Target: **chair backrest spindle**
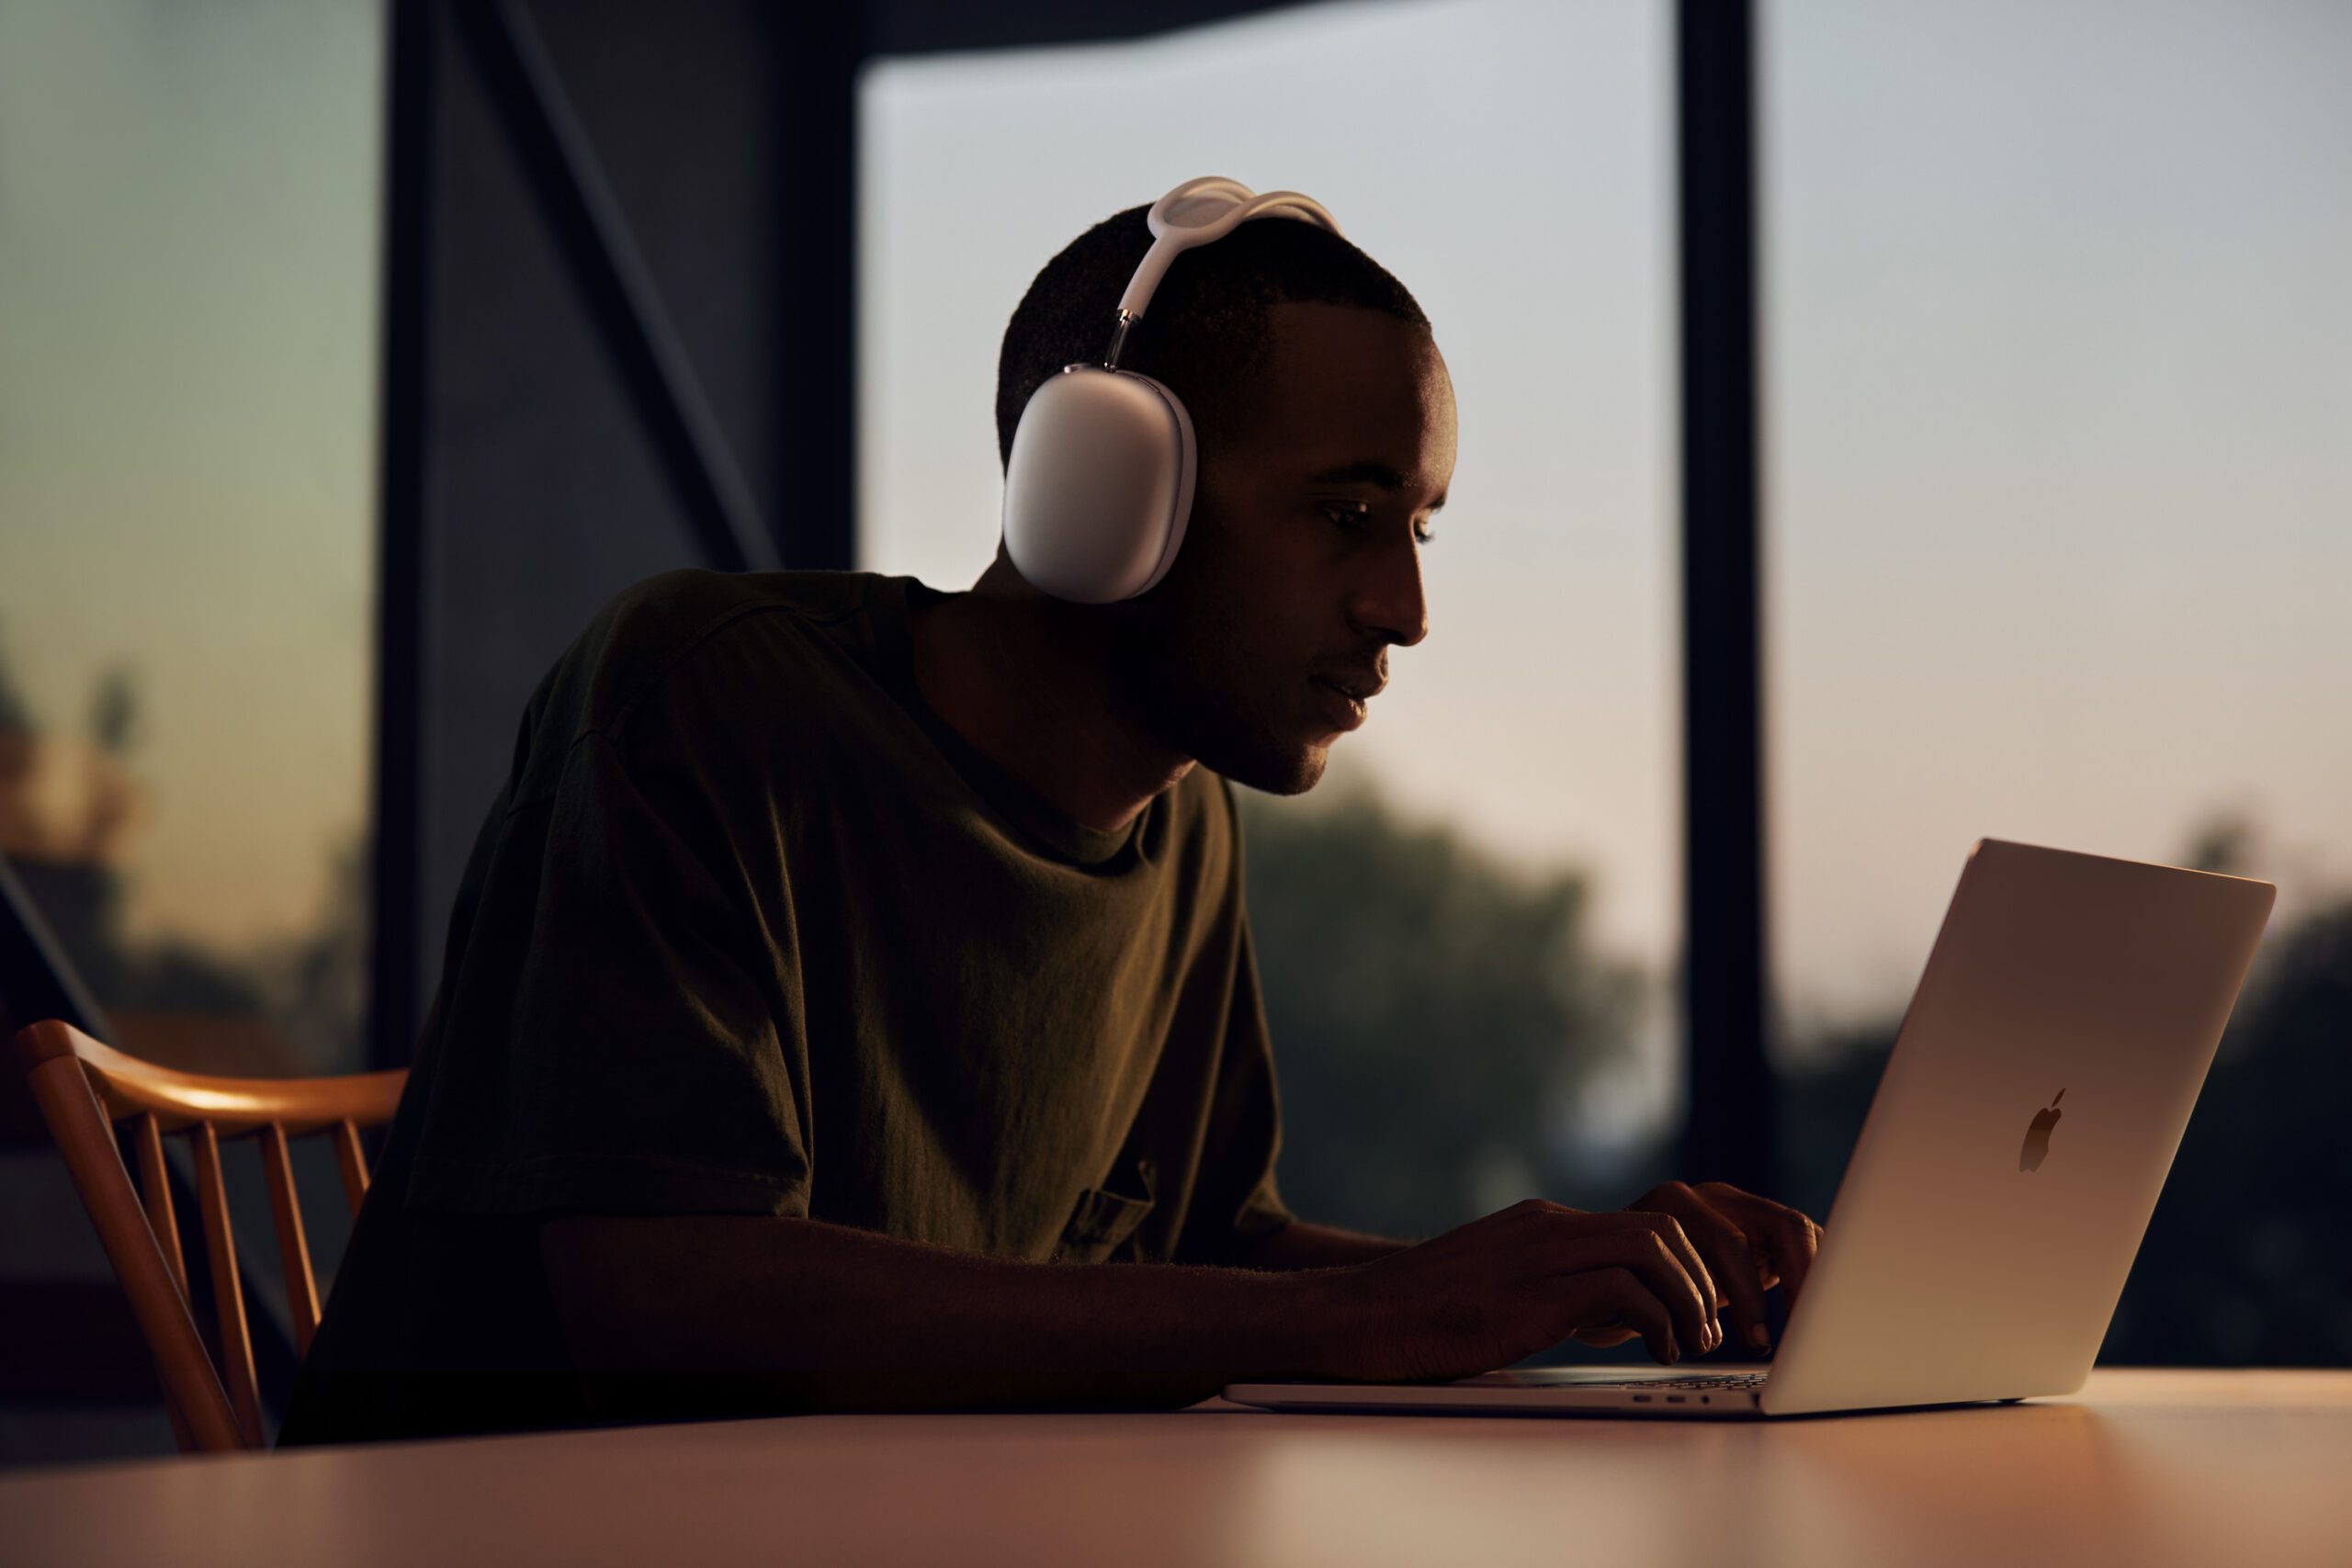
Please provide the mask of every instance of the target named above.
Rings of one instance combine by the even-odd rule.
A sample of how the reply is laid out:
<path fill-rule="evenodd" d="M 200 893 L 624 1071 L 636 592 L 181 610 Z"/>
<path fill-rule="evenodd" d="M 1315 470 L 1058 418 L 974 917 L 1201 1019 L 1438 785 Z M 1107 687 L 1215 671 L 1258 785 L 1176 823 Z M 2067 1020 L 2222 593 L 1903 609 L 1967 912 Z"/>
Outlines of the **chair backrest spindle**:
<path fill-rule="evenodd" d="M 368 1186 L 369 1179 L 356 1125 L 350 1118 L 345 1118 L 337 1122 L 332 1133 L 343 1182 L 352 1213 L 356 1216 Z"/>
<path fill-rule="evenodd" d="M 137 1147 L 140 1193 L 147 1211 L 150 1224 L 173 1278 L 185 1298 L 187 1289 L 187 1278 L 175 1206 L 157 1118 L 152 1111 L 133 1119 L 133 1135 Z"/>
<path fill-rule="evenodd" d="M 306 1356 L 320 1319 L 320 1305 L 306 1236 L 294 1184 L 288 1142 L 283 1126 L 274 1122 L 262 1129 L 259 1138 L 286 1284 L 288 1307 L 297 1341 L 298 1356 Z"/>
<path fill-rule="evenodd" d="M 157 1119 L 152 1111 L 132 1119 L 131 1131 L 138 1165 L 138 1190 L 146 1209 L 151 1228 L 184 1303 L 187 1297 L 187 1279 L 174 1201 Z M 192 1451 L 201 1447 L 166 1379 L 165 1403 L 176 1443 L 182 1451 Z"/>
<path fill-rule="evenodd" d="M 221 1170 L 217 1134 L 209 1123 L 198 1122 L 191 1131 L 198 1206 L 213 1283 L 220 1356 L 231 1400 L 247 1447 L 263 1446 L 257 1385 L 232 1223 Z"/>

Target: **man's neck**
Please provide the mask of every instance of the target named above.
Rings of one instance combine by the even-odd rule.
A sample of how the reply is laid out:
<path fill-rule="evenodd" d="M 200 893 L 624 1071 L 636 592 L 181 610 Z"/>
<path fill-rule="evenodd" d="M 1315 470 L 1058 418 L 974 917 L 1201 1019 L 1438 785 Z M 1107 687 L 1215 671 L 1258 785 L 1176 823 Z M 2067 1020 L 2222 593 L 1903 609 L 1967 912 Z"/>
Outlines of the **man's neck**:
<path fill-rule="evenodd" d="M 913 612 L 912 635 L 916 680 L 924 699 L 942 720 L 978 750 L 1080 823 L 1106 831 L 1124 828 L 1157 795 L 1189 773 L 1194 762 L 1136 725 L 1120 699 L 1113 654 L 1098 615 L 1051 599 L 1028 585 L 1001 556 L 969 591 L 940 600 Z"/>

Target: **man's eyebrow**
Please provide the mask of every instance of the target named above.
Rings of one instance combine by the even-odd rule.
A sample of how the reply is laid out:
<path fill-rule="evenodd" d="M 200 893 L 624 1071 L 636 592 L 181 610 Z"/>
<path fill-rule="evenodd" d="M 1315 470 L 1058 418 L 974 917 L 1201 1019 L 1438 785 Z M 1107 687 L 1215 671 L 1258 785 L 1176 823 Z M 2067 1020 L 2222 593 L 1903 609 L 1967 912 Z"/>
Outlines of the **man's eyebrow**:
<path fill-rule="evenodd" d="M 1389 492 L 1401 491 L 1405 487 L 1405 477 L 1396 468 L 1381 461 L 1365 459 L 1329 468 L 1311 476 L 1308 482 L 1318 484 L 1339 484 L 1363 483 Z M 1429 508 L 1433 512 L 1443 507 L 1446 497 L 1442 493 Z"/>

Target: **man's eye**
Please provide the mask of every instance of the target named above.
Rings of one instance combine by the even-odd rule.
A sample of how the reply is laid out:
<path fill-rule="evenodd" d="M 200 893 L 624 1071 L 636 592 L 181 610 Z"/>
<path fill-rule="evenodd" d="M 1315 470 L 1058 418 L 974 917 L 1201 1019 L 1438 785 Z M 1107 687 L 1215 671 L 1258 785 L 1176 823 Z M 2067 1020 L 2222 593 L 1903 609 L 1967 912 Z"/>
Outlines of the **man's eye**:
<path fill-rule="evenodd" d="M 1344 530 L 1352 533 L 1360 532 L 1373 521 L 1371 509 L 1363 503 L 1324 503 L 1319 507 L 1326 516 Z M 1414 522 L 1410 530 L 1417 544 L 1429 545 L 1436 537 L 1433 525 L 1428 519 Z"/>

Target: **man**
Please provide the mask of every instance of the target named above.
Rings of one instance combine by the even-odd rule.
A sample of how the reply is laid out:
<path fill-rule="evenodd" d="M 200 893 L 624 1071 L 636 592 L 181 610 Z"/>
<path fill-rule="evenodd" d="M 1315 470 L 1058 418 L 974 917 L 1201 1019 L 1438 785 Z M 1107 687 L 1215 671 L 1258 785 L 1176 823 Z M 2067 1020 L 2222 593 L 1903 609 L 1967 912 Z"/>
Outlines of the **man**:
<path fill-rule="evenodd" d="M 1454 399 L 1425 317 L 1403 287 L 1344 239 L 1304 222 L 1261 220 L 1175 261 L 1125 358 L 1186 400 L 1200 436 L 1199 490 L 1185 542 L 1163 581 L 1129 604 L 1084 607 L 1041 595 L 1001 555 L 967 593 L 861 574 L 668 575 L 623 594 L 568 653 L 531 701 L 511 773 L 469 865 L 419 1059 L 287 1422 L 288 1442 L 730 1411 L 1194 1401 L 1238 1377 L 1441 1378 L 1493 1369 L 1571 1337 L 1606 1345 L 1639 1336 L 1662 1362 L 1714 1349 L 1732 1329 L 1761 1347 L 1766 1288 L 1801 1285 L 1816 1235 L 1804 1215 L 1723 1186 L 1660 1188 L 1626 1213 L 1586 1213 L 1532 1201 L 1417 1247 L 1295 1219 L 1277 1196 L 1275 1084 L 1250 941 L 1231 780 L 1280 794 L 1306 791 L 1427 623 L 1418 558 L 1455 462 Z M 1003 450 L 1033 390 L 1065 364 L 1098 357 L 1122 289 L 1150 241 L 1138 208 L 1080 236 L 1039 274 L 1005 333 L 996 413 Z"/>

